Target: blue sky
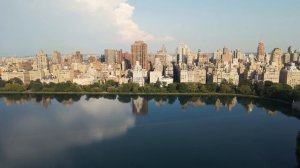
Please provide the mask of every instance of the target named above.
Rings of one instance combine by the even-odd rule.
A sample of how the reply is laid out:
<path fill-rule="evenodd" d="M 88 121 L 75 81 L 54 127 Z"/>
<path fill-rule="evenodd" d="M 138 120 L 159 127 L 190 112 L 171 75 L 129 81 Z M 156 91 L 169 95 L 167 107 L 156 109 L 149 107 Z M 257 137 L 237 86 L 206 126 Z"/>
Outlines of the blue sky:
<path fill-rule="evenodd" d="M 32 55 L 42 48 L 50 54 L 54 49 L 67 54 L 79 50 L 85 53 L 103 53 L 103 48 L 112 48 L 129 50 L 131 44 L 135 40 L 145 40 L 149 45 L 150 51 L 156 52 L 164 43 L 170 53 L 174 53 L 177 44 L 183 42 L 188 44 L 194 52 L 199 48 L 203 51 L 212 52 L 225 46 L 233 50 L 238 48 L 245 52 L 255 51 L 258 41 L 262 40 L 266 43 L 266 47 L 269 52 L 276 47 L 280 47 L 285 51 L 290 44 L 296 49 L 300 50 L 300 0 L 294 0 L 179 0 L 50 0 L 0 0 L 0 19 L 1 23 L 0 32 L 0 55 Z"/>

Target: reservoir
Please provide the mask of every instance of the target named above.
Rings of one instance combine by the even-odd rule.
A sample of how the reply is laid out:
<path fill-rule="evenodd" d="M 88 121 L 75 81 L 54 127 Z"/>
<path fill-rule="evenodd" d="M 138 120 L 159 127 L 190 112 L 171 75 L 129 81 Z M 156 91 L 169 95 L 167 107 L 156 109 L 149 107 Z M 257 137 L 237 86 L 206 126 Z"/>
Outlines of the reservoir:
<path fill-rule="evenodd" d="M 281 168 L 298 167 L 300 160 L 300 112 L 292 109 L 292 105 L 274 101 L 250 98 L 205 96 L 122 96 L 114 96 L 45 95 L 9 95 L 0 97 L 0 168 L 39 167 L 49 168 L 58 167 L 78 167 L 91 168 L 95 167 L 116 168 L 146 168 L 161 167 L 165 168 L 224 167 L 248 167 Z"/>

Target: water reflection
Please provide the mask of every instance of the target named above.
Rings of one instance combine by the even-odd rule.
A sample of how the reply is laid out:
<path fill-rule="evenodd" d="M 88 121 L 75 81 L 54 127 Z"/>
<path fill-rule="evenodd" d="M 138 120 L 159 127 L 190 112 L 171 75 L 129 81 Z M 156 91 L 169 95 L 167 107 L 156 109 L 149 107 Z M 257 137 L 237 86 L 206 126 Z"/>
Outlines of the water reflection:
<path fill-rule="evenodd" d="M 78 95 L 7 95 L 1 97 L 0 104 L 1 109 L 0 118 L 0 167 L 26 167 L 26 165 L 31 165 L 30 161 L 35 160 L 46 160 L 55 156 L 59 157 L 62 153 L 72 147 L 104 142 L 125 135 L 130 130 L 135 127 L 137 118 L 144 119 L 151 111 L 155 107 L 156 110 L 162 108 L 168 109 L 171 106 L 179 109 L 183 111 L 189 111 L 189 109 L 198 109 L 210 107 L 220 114 L 225 111 L 234 111 L 238 106 L 244 108 L 244 111 L 250 114 L 257 108 L 262 109 L 270 116 L 275 116 L 282 113 L 288 116 L 293 116 L 299 118 L 299 112 L 293 110 L 289 104 L 276 103 L 260 99 L 243 98 L 239 97 L 181 96 L 177 97 L 173 96 L 145 96 L 105 95 L 107 96 L 95 95 L 84 96 Z M 298 133 L 296 155 L 300 165 L 300 146 L 300 135 Z"/>
<path fill-rule="evenodd" d="M 132 111 L 135 115 L 139 116 L 143 116 L 147 114 L 148 112 L 148 101 L 145 99 L 141 97 L 136 98 L 138 99 L 132 99 Z"/>
<path fill-rule="evenodd" d="M 66 96 L 62 97 L 57 97 L 54 101 L 52 97 L 44 96 L 23 96 L 17 97 L 7 96 L 2 98 L 6 106 L 10 106 L 12 108 L 2 108 L 0 123 L 0 167 L 18 167 L 22 164 L 26 163 L 31 160 L 42 160 L 50 157 L 54 157 L 70 147 L 81 145 L 89 144 L 96 141 L 97 142 L 117 137 L 125 133 L 135 125 L 135 119 L 131 112 L 129 105 L 111 101 L 107 99 L 101 99 L 89 98 L 85 100 L 77 96 L 73 97 Z M 39 103 L 44 107 L 40 108 L 31 103 Z"/>
<path fill-rule="evenodd" d="M 243 106 L 248 113 L 250 113 L 256 108 L 263 108 L 266 113 L 270 116 L 275 116 L 279 111 L 285 114 L 290 116 L 294 116 L 300 119 L 300 116 L 297 109 L 292 107 L 290 104 L 286 104 L 277 102 L 275 103 L 267 100 L 239 97 L 222 96 L 220 97 L 209 96 L 205 97 L 197 96 L 198 97 L 188 96 L 144 96 L 108 95 L 103 96 L 101 95 L 90 95 L 86 96 L 78 95 L 6 95 L 1 97 L 6 106 L 20 105 L 25 104 L 31 102 L 42 105 L 44 108 L 48 108 L 52 101 L 56 101 L 68 107 L 79 101 L 84 97 L 86 101 L 93 99 L 98 99 L 103 98 L 106 100 L 117 100 L 118 103 L 122 103 L 126 104 L 131 103 L 131 109 L 132 113 L 138 116 L 142 116 L 147 115 L 148 111 L 148 102 L 153 100 L 157 107 L 161 107 L 165 106 L 169 104 L 174 104 L 178 100 L 180 104 L 179 108 L 185 111 L 189 106 L 196 107 L 202 107 L 208 105 L 212 105 L 215 107 L 215 111 L 218 112 L 224 108 L 229 111 L 232 111 L 239 103 Z"/>

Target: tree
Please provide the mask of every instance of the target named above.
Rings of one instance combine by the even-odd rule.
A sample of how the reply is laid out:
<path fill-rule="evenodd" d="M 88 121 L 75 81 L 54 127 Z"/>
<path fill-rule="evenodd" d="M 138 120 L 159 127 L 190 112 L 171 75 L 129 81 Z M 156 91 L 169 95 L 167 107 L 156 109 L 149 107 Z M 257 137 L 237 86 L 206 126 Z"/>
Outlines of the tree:
<path fill-rule="evenodd" d="M 247 95 L 251 95 L 252 94 L 252 90 L 250 86 L 248 85 L 242 85 L 238 87 L 238 91 L 239 93 Z"/>
<path fill-rule="evenodd" d="M 112 93 L 116 92 L 117 91 L 115 87 L 112 86 L 107 88 L 107 92 Z"/>
<path fill-rule="evenodd" d="M 15 84 L 23 85 L 23 81 L 19 78 L 15 77 L 16 78 L 13 78 L 9 80 L 8 79 L 8 83 Z"/>
<path fill-rule="evenodd" d="M 220 85 L 219 92 L 222 93 L 233 93 L 234 92 L 230 86 L 229 84 L 223 83 Z"/>
<path fill-rule="evenodd" d="M 154 85 L 154 87 L 159 88 L 160 88 L 162 84 L 158 79 Z"/>
<path fill-rule="evenodd" d="M 0 86 L 1 88 L 5 87 L 5 86 L 7 82 L 3 80 L 0 80 Z"/>
<path fill-rule="evenodd" d="M 219 86 L 215 83 L 211 83 L 213 84 L 209 84 L 205 85 L 205 86 L 208 91 L 209 92 L 213 93 L 217 91 L 218 87 Z"/>
<path fill-rule="evenodd" d="M 171 93 L 173 93 L 177 92 L 177 88 L 176 90 L 177 86 L 177 84 L 176 83 L 172 83 L 167 86 L 167 91 Z"/>
<path fill-rule="evenodd" d="M 35 81 L 31 81 L 29 85 L 28 84 L 28 89 L 32 91 L 39 92 L 37 91 L 42 91 L 43 89 L 43 85 L 39 79 Z"/>
<path fill-rule="evenodd" d="M 5 91 L 8 91 L 21 92 L 25 90 L 22 85 L 21 85 L 17 83 L 7 83 L 4 88 Z"/>
<path fill-rule="evenodd" d="M 178 83 L 178 91 L 182 93 L 188 93 L 188 88 L 189 90 L 188 85 L 189 84 L 184 83 L 180 83 L 179 85 Z"/>
<path fill-rule="evenodd" d="M 113 80 L 108 80 L 107 82 L 106 80 L 106 84 L 109 86 L 107 87 L 112 86 L 117 86 L 117 83 Z"/>
<path fill-rule="evenodd" d="M 191 93 L 195 93 L 199 91 L 198 86 L 196 83 L 190 83 L 186 84 L 188 85 L 188 92 Z"/>
<path fill-rule="evenodd" d="M 125 83 L 127 84 L 123 84 L 119 86 L 118 90 L 121 92 L 126 92 L 124 93 L 128 92 L 127 93 L 131 91 L 131 87 L 129 83 Z"/>
<path fill-rule="evenodd" d="M 259 96 L 263 96 L 264 94 L 264 83 L 262 82 L 255 82 L 253 87 L 254 87 L 255 94 Z"/>
<path fill-rule="evenodd" d="M 265 81 L 264 86 L 267 87 L 271 87 L 273 84 L 273 82 L 271 81 Z"/>
<path fill-rule="evenodd" d="M 296 85 L 294 88 L 294 90 L 299 90 L 300 92 L 300 85 Z"/>
<path fill-rule="evenodd" d="M 294 90 L 293 92 L 292 99 L 297 102 L 300 101 L 300 90 Z"/>

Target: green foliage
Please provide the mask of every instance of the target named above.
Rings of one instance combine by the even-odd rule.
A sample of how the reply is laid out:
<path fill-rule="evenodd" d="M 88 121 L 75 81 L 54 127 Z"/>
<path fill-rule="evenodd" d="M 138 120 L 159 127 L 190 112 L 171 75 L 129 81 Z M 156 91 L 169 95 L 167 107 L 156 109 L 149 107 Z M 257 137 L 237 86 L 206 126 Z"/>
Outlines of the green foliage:
<path fill-rule="evenodd" d="M 238 93 L 247 95 L 251 95 L 252 94 L 252 90 L 250 86 L 248 85 L 242 85 L 238 87 Z"/>
<path fill-rule="evenodd" d="M 0 80 L 0 88 L 6 87 L 5 86 L 7 82 L 3 80 Z"/>
<path fill-rule="evenodd" d="M 198 84 L 196 83 L 187 83 L 188 87 L 188 92 L 191 93 L 195 93 L 199 91 Z"/>
<path fill-rule="evenodd" d="M 220 85 L 219 92 L 222 93 L 234 93 L 234 91 L 229 84 L 225 83 L 223 83 Z"/>
<path fill-rule="evenodd" d="M 253 86 L 255 94 L 259 96 L 263 96 L 264 94 L 264 83 L 262 82 L 258 82 L 254 83 L 254 86 Z"/>
<path fill-rule="evenodd" d="M 15 84 L 23 85 L 23 81 L 19 78 L 15 77 L 16 78 L 13 78 L 7 81 L 9 82 L 6 83 Z"/>
<path fill-rule="evenodd" d="M 179 85 L 178 83 L 178 91 L 181 93 L 188 93 L 189 89 L 189 88 L 188 84 L 184 83 L 180 83 Z"/>
<path fill-rule="evenodd" d="M 167 86 L 167 91 L 170 93 L 176 93 L 177 91 L 177 84 L 176 83 L 172 83 Z"/>
<path fill-rule="evenodd" d="M 59 83 L 55 85 L 54 90 L 56 92 L 81 92 L 82 90 L 82 88 L 78 85 L 71 82 L 67 82 L 63 83 Z"/>
<path fill-rule="evenodd" d="M 162 84 L 158 79 L 157 81 L 154 85 L 154 87 L 159 88 L 163 85 Z"/>
<path fill-rule="evenodd" d="M 209 84 L 205 85 L 206 89 L 208 90 L 208 92 L 212 93 L 217 92 L 218 88 L 218 85 L 215 83 L 211 83 L 213 84 Z"/>
<path fill-rule="evenodd" d="M 265 89 L 265 97 L 273 98 L 278 99 L 278 98 L 282 100 L 289 101 L 293 101 L 293 90 L 291 86 L 284 84 L 270 84 L 272 85 L 267 85 L 267 87 Z M 266 84 L 265 85 L 266 87 Z"/>
<path fill-rule="evenodd" d="M 300 91 L 300 85 L 296 85 L 294 88 L 294 90 L 299 91 Z"/>
<path fill-rule="evenodd" d="M 17 83 L 7 83 L 4 88 L 4 91 L 21 92 L 25 90 L 23 86 Z"/>
<path fill-rule="evenodd" d="M 293 88 L 291 86 L 284 84 L 273 83 L 269 81 L 263 82 L 258 82 L 252 83 L 249 81 L 245 81 L 238 86 L 233 85 L 233 84 L 226 81 L 222 81 L 220 85 L 214 83 L 210 84 L 192 83 L 178 83 L 180 84 L 173 83 L 166 86 L 166 83 L 162 83 L 158 81 L 154 84 L 145 84 L 145 86 L 141 87 L 136 83 L 127 83 L 118 85 L 114 80 L 108 80 L 105 84 L 95 83 L 91 85 L 85 86 L 78 85 L 71 82 L 57 83 L 48 83 L 50 84 L 42 83 L 40 80 L 32 81 L 27 85 L 29 86 L 23 84 L 22 80 L 18 78 L 14 78 L 6 82 L 7 81 L 0 80 L 0 91 L 19 92 L 25 91 L 40 92 L 93 92 L 126 93 L 192 93 L 216 93 L 216 92 L 232 94 L 255 95 L 262 97 L 269 98 L 278 99 L 290 102 L 300 100 L 300 85 Z M 182 97 L 180 102 L 184 102 Z"/>
<path fill-rule="evenodd" d="M 118 92 L 117 91 L 117 89 L 115 87 L 111 86 L 107 88 L 107 92 L 112 93 Z"/>
<path fill-rule="evenodd" d="M 128 93 L 132 92 L 135 93 L 139 92 L 139 84 L 135 83 L 128 83 L 120 85 L 119 84 L 118 90 L 119 92 Z"/>
<path fill-rule="evenodd" d="M 117 82 L 116 82 L 113 80 L 108 80 L 107 82 L 106 80 L 106 85 L 107 83 L 108 87 L 113 86 L 117 86 Z"/>
<path fill-rule="evenodd" d="M 300 101 L 300 90 L 294 90 L 292 97 L 294 101 Z"/>
<path fill-rule="evenodd" d="M 40 80 L 35 80 L 37 81 L 31 81 L 28 87 L 29 90 L 33 91 L 38 92 L 43 90 L 43 85 Z"/>

